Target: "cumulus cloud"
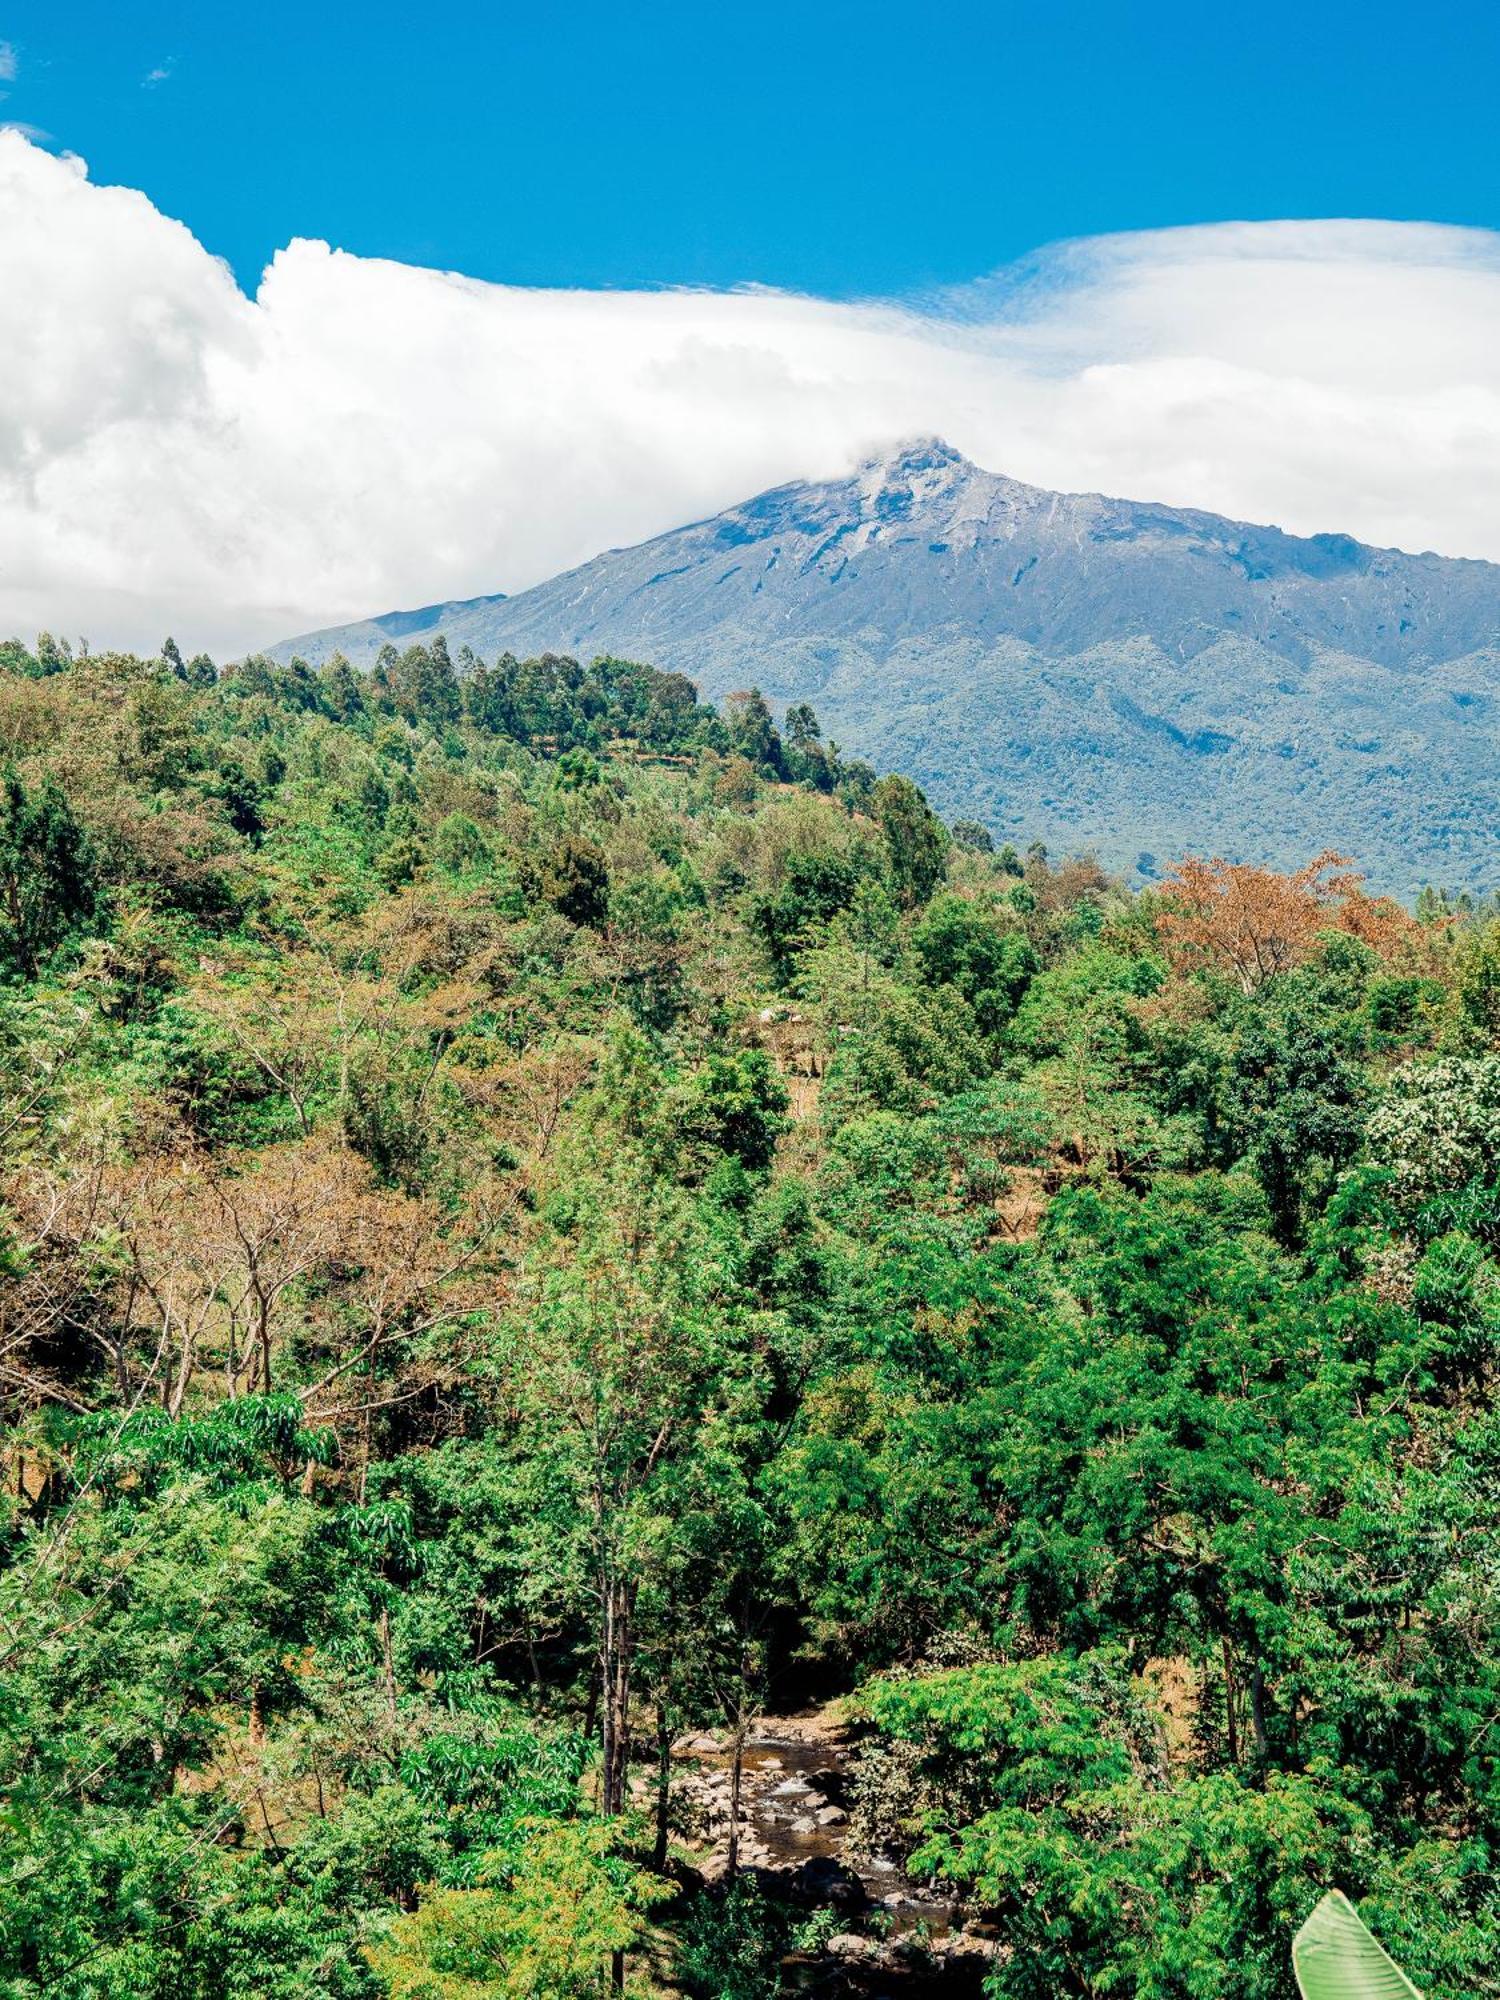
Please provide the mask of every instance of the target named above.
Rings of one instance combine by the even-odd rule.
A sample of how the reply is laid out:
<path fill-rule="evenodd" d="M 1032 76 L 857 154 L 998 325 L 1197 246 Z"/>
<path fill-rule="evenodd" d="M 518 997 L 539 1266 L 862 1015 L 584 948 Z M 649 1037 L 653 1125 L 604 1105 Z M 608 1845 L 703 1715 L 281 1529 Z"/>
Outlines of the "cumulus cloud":
<path fill-rule="evenodd" d="M 139 192 L 91 184 L 82 163 L 0 136 L 0 630 L 58 629 L 103 644 L 154 645 L 168 628 L 185 644 L 230 652 L 325 621 L 533 583 L 600 550 L 659 532 L 789 478 L 831 475 L 886 441 L 935 431 L 988 467 L 1042 484 L 1195 505 L 1305 531 L 1342 529 L 1377 542 L 1499 558 L 1500 236 L 1433 226 L 1330 221 L 1190 229 L 1063 245 L 971 286 L 914 302 L 849 304 L 768 292 L 523 291 L 293 242 L 272 260 L 252 301 L 224 266 Z"/>

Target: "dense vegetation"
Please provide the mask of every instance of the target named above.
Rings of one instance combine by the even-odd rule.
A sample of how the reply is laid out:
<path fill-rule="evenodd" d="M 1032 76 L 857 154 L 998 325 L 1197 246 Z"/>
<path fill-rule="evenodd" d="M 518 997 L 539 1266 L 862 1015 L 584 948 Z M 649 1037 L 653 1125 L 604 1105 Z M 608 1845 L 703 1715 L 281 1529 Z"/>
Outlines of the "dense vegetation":
<path fill-rule="evenodd" d="M 710 712 L 682 679 L 616 661 L 450 662 L 442 648 L 387 652 L 374 671 L 79 657 L 46 641 L 0 647 L 0 1107 L 5 1179 L 0 1367 L 6 1422 L 0 1549 L 0 1996 L 311 1999 L 597 1993 L 603 1980 L 743 2000 L 776 1989 L 778 1932 L 749 1889 L 702 1886 L 681 1850 L 663 1751 L 679 1733 L 842 1692 L 866 1731 L 854 1835 L 953 1885 L 994 1923 L 993 1994 L 1284 1999 L 1290 1935 L 1326 1887 L 1342 1887 L 1433 2000 L 1500 1990 L 1500 1421 L 1500 922 L 1486 910 L 1375 903 L 1326 856 L 1293 878 L 1201 862 L 1134 896 L 1087 862 L 992 851 L 982 826 L 940 827 L 914 785 L 845 764 L 804 708 L 778 728 L 754 694 Z"/>

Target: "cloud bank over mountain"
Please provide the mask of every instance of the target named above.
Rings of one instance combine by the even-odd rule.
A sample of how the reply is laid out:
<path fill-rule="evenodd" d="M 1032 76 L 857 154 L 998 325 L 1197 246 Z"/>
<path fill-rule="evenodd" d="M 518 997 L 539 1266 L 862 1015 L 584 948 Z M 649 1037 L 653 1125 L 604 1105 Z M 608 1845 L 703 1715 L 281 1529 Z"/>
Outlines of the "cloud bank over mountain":
<path fill-rule="evenodd" d="M 831 477 L 889 439 L 936 431 L 976 460 L 1033 483 L 1202 507 L 1303 532 L 1341 529 L 1370 542 L 1500 559 L 1500 235 L 1429 225 L 1331 221 L 1219 226 L 1068 243 L 953 293 L 893 303 L 834 302 L 770 292 L 555 292 L 507 288 L 295 241 L 273 259 L 252 301 L 218 260 L 138 191 L 94 185 L 82 165 L 0 130 L 0 627 L 154 647 L 169 626 L 183 644 L 231 652 L 300 628 L 389 607 L 526 587 L 608 546 L 634 542 L 787 479 Z"/>

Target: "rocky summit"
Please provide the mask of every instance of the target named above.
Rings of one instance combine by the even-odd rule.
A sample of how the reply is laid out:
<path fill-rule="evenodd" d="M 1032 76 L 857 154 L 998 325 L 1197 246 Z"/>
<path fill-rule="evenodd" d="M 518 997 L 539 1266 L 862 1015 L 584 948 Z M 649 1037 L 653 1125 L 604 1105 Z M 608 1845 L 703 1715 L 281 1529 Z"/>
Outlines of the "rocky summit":
<path fill-rule="evenodd" d="M 340 649 L 355 661 L 444 632 L 453 651 L 614 653 L 690 674 L 710 699 L 755 683 L 775 706 L 808 700 L 845 751 L 915 774 L 943 813 L 985 821 L 997 838 L 1041 838 L 1057 851 L 1088 851 L 1146 880 L 1188 848 L 1287 866 L 1331 845 L 1359 856 L 1376 886 L 1408 895 L 1426 882 L 1485 890 L 1500 881 L 1500 565 L 1372 548 L 1339 534 L 1304 537 L 1163 505 L 1041 490 L 978 468 L 939 440 L 923 440 L 872 458 L 840 480 L 784 485 L 709 519 L 595 560 L 520 595 L 436 606 L 307 635 L 272 650 L 318 663 Z"/>

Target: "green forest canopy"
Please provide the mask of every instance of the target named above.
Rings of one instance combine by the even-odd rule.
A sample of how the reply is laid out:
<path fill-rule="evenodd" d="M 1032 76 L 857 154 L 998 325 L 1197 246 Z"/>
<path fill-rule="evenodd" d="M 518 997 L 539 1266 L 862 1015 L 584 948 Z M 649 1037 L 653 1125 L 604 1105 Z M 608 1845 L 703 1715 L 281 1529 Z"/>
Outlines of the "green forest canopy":
<path fill-rule="evenodd" d="M 776 1990 L 776 1930 L 695 1879 L 649 1821 L 650 1738 L 841 1690 L 865 1733 L 857 1816 L 866 1836 L 991 1919 L 994 1996 L 1291 2000 L 1290 1938 L 1326 1888 L 1340 1887 L 1431 2000 L 1500 1990 L 1500 1424 L 1500 920 L 1433 894 L 1414 915 L 1368 898 L 1334 856 L 1289 877 L 1202 861 L 1133 896 L 1088 861 L 995 851 L 981 825 L 940 826 L 914 785 L 845 761 L 804 706 L 778 727 L 753 690 L 716 715 L 682 678 L 618 660 L 450 661 L 442 646 L 385 652 L 374 671 L 79 656 L 47 640 L 0 647 L 0 1022 L 5 1191 L 0 1367 L 6 1426 L 0 1528 L 0 1996 L 276 1996 L 276 2000 L 597 1992 L 604 1973 L 724 2000 Z"/>

